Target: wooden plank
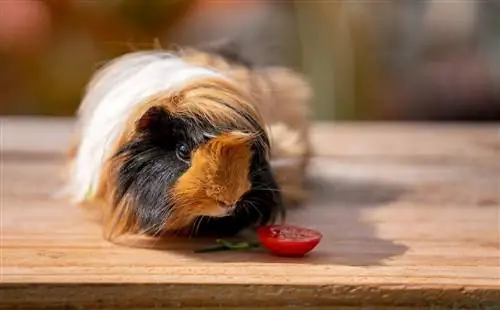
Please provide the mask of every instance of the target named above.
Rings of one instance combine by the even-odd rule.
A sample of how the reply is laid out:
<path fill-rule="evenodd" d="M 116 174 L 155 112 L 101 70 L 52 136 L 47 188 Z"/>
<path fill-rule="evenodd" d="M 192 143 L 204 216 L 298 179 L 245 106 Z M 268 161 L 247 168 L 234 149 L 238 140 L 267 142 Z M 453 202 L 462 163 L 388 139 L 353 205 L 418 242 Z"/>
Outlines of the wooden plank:
<path fill-rule="evenodd" d="M 318 122 L 313 124 L 311 137 L 317 156 L 354 157 L 381 157 L 392 160 L 392 157 L 431 158 L 438 159 L 444 157 L 448 159 L 496 159 L 500 151 L 500 125 L 490 123 L 469 125 L 461 123 L 389 123 L 378 123 L 364 122 L 360 123 L 338 122 Z M 60 153 L 67 149 L 75 121 L 71 118 L 56 118 L 7 117 L 0 117 L 1 142 L 0 147 L 5 152 L 24 153 L 28 152 L 51 153 Z"/>
<path fill-rule="evenodd" d="M 465 304 L 500 304 L 500 167 L 494 153 L 474 143 L 482 139 L 494 141 L 495 127 L 453 127 L 465 136 L 476 139 L 462 139 L 449 127 L 440 128 L 443 144 L 449 137 L 456 137 L 448 152 L 460 145 L 469 152 L 461 157 L 447 153 L 444 147 L 437 152 L 411 154 L 383 149 L 377 150 L 374 143 L 368 155 L 363 154 L 364 139 L 352 139 L 351 153 L 315 159 L 311 168 L 311 200 L 307 205 L 291 211 L 290 222 L 319 229 L 326 236 L 315 252 L 301 260 L 274 257 L 262 252 L 194 254 L 193 249 L 204 246 L 207 241 L 166 240 L 162 242 L 137 241 L 140 248 L 125 248 L 105 242 L 101 237 L 99 226 L 83 211 L 63 200 L 50 197 L 63 182 L 57 172 L 61 167 L 57 146 L 65 144 L 62 126 L 71 126 L 71 122 L 54 122 L 22 123 L 11 119 L 9 145 L 2 145 L 1 186 L 1 270 L 0 305 L 75 307 L 132 308 L 198 306 L 254 307 L 258 306 L 281 307 L 288 305 L 328 306 L 335 305 L 419 306 Z M 360 125 L 346 124 L 329 130 L 332 136 L 366 135 L 390 136 L 396 132 L 407 132 L 409 137 L 424 136 L 426 126 L 410 125 L 399 130 L 393 125 Z M 45 140 L 32 148 L 14 141 L 28 141 L 24 134 L 45 133 Z M 444 157 L 440 160 L 428 160 L 428 155 Z M 54 148 L 45 147 L 49 140 Z"/>

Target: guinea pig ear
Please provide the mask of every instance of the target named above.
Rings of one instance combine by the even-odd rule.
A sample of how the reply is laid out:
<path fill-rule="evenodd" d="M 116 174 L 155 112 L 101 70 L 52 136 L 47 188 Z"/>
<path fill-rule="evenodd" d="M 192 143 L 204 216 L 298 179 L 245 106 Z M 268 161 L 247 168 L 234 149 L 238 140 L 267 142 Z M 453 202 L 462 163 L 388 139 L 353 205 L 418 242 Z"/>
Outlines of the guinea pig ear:
<path fill-rule="evenodd" d="M 136 122 L 136 131 L 141 132 L 150 129 L 166 120 L 167 115 L 166 111 L 162 108 L 158 106 L 152 106 L 147 111 L 142 114 Z"/>

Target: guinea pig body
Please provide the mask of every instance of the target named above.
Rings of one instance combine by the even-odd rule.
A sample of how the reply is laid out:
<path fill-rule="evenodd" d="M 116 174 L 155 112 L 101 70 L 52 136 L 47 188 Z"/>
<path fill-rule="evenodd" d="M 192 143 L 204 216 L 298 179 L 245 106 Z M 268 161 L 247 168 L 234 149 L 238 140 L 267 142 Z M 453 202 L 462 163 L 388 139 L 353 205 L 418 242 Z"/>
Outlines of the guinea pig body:
<path fill-rule="evenodd" d="M 214 55 L 193 51 L 182 53 L 170 53 L 163 51 L 146 51 L 127 54 L 112 61 L 95 74 L 88 86 L 79 110 L 75 146 L 71 153 L 68 189 L 74 202 L 99 206 L 105 237 L 111 240 L 124 234 L 160 235 L 165 233 L 226 236 L 235 234 L 248 227 L 273 222 L 284 210 L 283 184 L 287 178 L 280 180 L 272 164 L 277 157 L 273 150 L 276 144 L 270 134 L 273 125 L 283 126 L 284 122 L 272 121 L 272 117 L 262 112 L 265 106 L 264 100 L 249 90 L 244 81 L 235 77 L 235 67 L 226 63 L 228 67 L 222 68 L 223 60 Z M 304 167 L 308 150 L 305 146 L 297 157 Z M 211 65 L 209 61 L 201 61 L 202 57 L 218 61 L 220 65 Z"/>

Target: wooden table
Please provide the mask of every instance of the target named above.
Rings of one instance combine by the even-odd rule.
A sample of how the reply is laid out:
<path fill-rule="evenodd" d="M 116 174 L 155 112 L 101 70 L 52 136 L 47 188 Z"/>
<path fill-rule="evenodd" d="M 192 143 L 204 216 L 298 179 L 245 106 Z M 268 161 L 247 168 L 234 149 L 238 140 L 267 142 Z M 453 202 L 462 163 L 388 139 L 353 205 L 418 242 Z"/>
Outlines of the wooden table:
<path fill-rule="evenodd" d="M 57 170 L 61 167 L 62 151 L 68 142 L 73 120 L 1 118 L 1 176 L 2 246 L 0 306 L 49 306 L 56 307 L 123 308 L 220 306 L 246 308 L 265 306 L 281 309 L 288 305 L 320 307 L 373 305 L 382 307 L 401 306 L 429 308 L 429 306 L 500 305 L 500 125 L 374 123 L 316 124 L 313 135 L 318 155 L 311 168 L 313 198 L 306 206 L 291 213 L 291 222 L 319 229 L 324 233 L 324 239 L 315 252 L 305 259 L 276 258 L 263 252 L 194 254 L 192 250 L 200 245 L 195 242 L 163 242 L 141 249 L 116 246 L 102 240 L 99 227 L 78 208 L 49 196 L 61 183 Z"/>

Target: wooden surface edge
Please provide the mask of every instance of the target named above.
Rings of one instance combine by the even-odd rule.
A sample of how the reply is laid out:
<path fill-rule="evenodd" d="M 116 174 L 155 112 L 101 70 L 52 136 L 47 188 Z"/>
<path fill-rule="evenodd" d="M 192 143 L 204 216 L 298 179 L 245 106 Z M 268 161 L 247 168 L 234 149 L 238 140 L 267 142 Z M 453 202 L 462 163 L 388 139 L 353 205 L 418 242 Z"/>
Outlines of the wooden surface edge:
<path fill-rule="evenodd" d="M 122 309 L 138 307 L 143 308 L 170 307 L 260 307 L 313 306 L 317 307 L 336 306 L 377 306 L 386 307 L 403 306 L 407 307 L 446 306 L 488 309 L 500 305 L 500 292 L 494 288 L 486 288 L 465 289 L 460 287 L 441 289 L 418 288 L 418 286 L 404 287 L 395 285 L 387 286 L 379 284 L 371 286 L 345 285 L 326 286 L 270 285 L 257 285 L 247 284 L 231 285 L 219 284 L 207 285 L 185 284 L 159 284 L 155 283 L 141 284 L 24 284 L 3 283 L 0 287 L 0 307 L 19 306 L 54 307 L 63 305 L 67 307 L 118 308 Z"/>
<path fill-rule="evenodd" d="M 500 123 L 443 123 L 409 122 L 312 122 L 311 139 L 315 156 L 340 157 L 346 156 L 357 157 L 379 156 L 428 157 L 449 157 L 451 153 L 455 158 L 462 159 L 478 158 L 491 159 L 500 154 Z M 0 116 L 0 152 L 20 155 L 31 154 L 60 155 L 68 149 L 76 119 L 69 117 L 38 117 Z"/>

